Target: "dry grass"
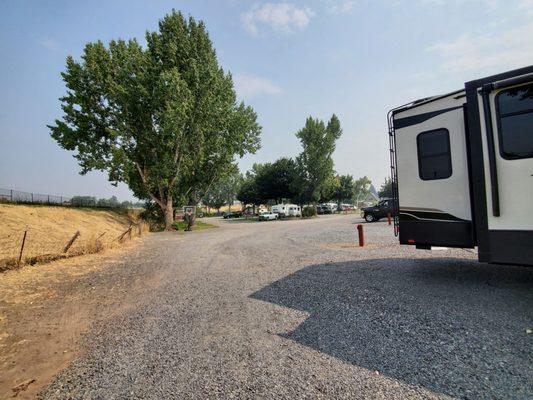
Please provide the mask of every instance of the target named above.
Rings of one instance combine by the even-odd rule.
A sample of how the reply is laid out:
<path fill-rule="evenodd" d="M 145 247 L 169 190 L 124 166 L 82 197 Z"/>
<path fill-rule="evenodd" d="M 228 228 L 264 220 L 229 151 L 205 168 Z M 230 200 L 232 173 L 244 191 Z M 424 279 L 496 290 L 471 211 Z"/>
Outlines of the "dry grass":
<path fill-rule="evenodd" d="M 138 220 L 138 213 L 132 210 L 123 211 L 27 205 L 0 204 L 0 270 L 9 269 L 17 266 L 21 246 L 25 231 L 27 232 L 22 259 L 22 264 L 31 264 L 50 261 L 75 255 L 95 253 L 105 248 L 114 247 L 127 240 L 140 235 L 148 230 L 146 225 Z M 65 247 L 78 230 L 80 234 L 65 254 Z M 125 233 L 131 226 L 131 230 Z"/>

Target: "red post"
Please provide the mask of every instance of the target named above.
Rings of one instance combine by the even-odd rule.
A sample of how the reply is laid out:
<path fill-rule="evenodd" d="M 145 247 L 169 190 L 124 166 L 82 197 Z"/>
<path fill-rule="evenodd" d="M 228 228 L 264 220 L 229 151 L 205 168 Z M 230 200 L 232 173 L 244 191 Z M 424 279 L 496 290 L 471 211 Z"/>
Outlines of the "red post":
<path fill-rule="evenodd" d="M 363 225 L 359 224 L 358 226 L 357 224 L 358 235 L 359 243 L 359 247 L 364 247 L 364 236 Z"/>
<path fill-rule="evenodd" d="M 387 215 L 388 223 L 389 227 L 391 224 L 391 213 L 389 213 Z"/>

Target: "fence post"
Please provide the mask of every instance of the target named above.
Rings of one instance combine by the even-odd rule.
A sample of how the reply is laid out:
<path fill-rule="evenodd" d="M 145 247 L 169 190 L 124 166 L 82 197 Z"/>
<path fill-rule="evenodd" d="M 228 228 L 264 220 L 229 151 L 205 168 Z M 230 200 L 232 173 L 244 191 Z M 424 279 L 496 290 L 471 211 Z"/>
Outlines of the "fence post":
<path fill-rule="evenodd" d="M 34 201 L 34 197 L 32 192 L 31 194 L 31 201 L 33 204 Z"/>
<path fill-rule="evenodd" d="M 48 195 L 47 198 L 47 204 L 50 204 L 50 195 Z"/>
<path fill-rule="evenodd" d="M 66 245 L 64 249 L 63 248 L 63 253 L 67 253 L 67 252 L 71 246 L 72 246 L 75 241 L 80 235 L 80 231 L 77 231 L 74 235 Z"/>
<path fill-rule="evenodd" d="M 12 203 L 13 201 L 13 191 L 11 188 L 10 193 L 10 197 Z"/>
<path fill-rule="evenodd" d="M 61 195 L 60 198 L 60 204 L 63 205 L 63 200 Z"/>
<path fill-rule="evenodd" d="M 20 266 L 20 265 L 22 257 L 23 251 L 25 244 L 25 242 L 27 234 L 27 230 L 25 230 L 21 247 L 18 260 L 17 267 L 18 269 Z"/>

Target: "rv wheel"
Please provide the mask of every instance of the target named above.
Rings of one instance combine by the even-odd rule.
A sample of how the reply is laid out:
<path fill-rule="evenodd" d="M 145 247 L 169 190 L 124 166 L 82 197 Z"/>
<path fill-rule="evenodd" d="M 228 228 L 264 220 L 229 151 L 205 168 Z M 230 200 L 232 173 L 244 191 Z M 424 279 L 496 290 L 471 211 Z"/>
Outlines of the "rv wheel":
<path fill-rule="evenodd" d="M 365 217 L 366 222 L 374 222 L 376 219 L 374 215 L 369 213 L 370 214 L 366 214 Z"/>

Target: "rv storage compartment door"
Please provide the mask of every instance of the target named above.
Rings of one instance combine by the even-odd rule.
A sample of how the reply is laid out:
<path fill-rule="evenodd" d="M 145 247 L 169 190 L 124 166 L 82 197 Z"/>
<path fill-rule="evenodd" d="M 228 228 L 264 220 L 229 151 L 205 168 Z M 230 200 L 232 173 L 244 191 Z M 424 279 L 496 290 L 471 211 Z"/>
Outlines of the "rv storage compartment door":
<path fill-rule="evenodd" d="M 424 246 L 474 247 L 471 211 L 469 180 L 463 106 L 464 98 L 450 97 L 396 113 L 394 117 L 398 177 L 399 217 L 399 228 L 400 243 Z"/>
<path fill-rule="evenodd" d="M 533 87 L 533 76 L 530 81 L 517 84 L 505 85 L 505 81 L 486 84 L 478 94 L 482 138 L 487 206 L 487 218 L 490 261 L 504 263 L 533 264 Z"/>

